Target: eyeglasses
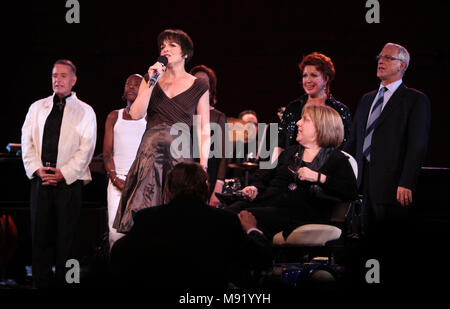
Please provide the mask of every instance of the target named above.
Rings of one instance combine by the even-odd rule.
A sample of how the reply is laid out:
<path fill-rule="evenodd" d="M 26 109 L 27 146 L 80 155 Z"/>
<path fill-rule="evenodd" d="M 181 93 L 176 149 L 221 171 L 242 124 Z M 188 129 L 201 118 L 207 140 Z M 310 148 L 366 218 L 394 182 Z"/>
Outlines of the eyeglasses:
<path fill-rule="evenodd" d="M 377 62 L 381 57 L 384 60 L 394 61 L 392 60 L 405 61 L 402 59 L 398 58 L 388 55 L 377 55 L 376 58 Z"/>

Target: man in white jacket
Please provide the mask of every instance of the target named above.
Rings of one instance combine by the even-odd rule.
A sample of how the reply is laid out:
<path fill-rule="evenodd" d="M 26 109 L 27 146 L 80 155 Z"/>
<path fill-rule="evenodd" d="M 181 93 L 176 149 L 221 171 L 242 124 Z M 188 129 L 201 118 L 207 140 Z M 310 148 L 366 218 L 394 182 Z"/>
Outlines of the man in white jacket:
<path fill-rule="evenodd" d="M 42 288 L 57 285 L 65 284 L 66 261 L 72 258 L 74 241 L 78 228 L 82 202 L 82 185 L 92 180 L 88 166 L 94 153 L 96 142 L 96 116 L 94 110 L 90 106 L 78 99 L 72 89 L 77 80 L 76 73 L 76 68 L 70 60 L 57 60 L 53 67 L 52 74 L 52 81 L 53 95 L 35 102 L 30 107 L 22 128 L 22 156 L 26 174 L 31 180 L 30 205 L 31 215 L 33 287 Z M 55 265 L 56 281 L 52 280 L 52 265 Z"/>

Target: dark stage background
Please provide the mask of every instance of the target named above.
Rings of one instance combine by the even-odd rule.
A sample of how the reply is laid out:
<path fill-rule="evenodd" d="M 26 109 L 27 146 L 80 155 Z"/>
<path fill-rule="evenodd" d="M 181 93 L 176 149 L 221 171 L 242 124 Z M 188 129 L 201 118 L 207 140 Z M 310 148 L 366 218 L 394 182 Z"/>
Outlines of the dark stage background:
<path fill-rule="evenodd" d="M 2 109 L 0 113 L 0 153 L 6 152 L 5 146 L 10 142 L 20 143 L 22 125 L 30 103 L 52 94 L 51 71 L 53 63 L 60 58 L 70 58 L 78 67 L 78 81 L 74 89 L 80 99 L 91 105 L 96 112 L 98 127 L 96 155 L 101 154 L 105 120 L 109 112 L 124 105 L 121 99 L 125 80 L 132 73 L 144 74 L 158 56 L 156 37 L 165 28 L 179 28 L 185 30 L 193 39 L 195 46 L 194 57 L 187 66 L 187 70 L 198 64 L 206 64 L 216 71 L 218 78 L 218 109 L 234 118 L 244 109 L 256 109 L 261 122 L 277 122 L 276 109 L 303 94 L 297 62 L 305 55 L 316 50 L 332 57 L 336 70 L 336 76 L 331 86 L 333 95 L 355 112 L 360 98 L 363 94 L 378 87 L 375 57 L 386 42 L 394 42 L 405 46 L 411 53 L 411 63 L 404 79 L 406 85 L 420 90 L 430 97 L 432 105 L 432 120 L 429 149 L 424 166 L 448 167 L 449 44 L 448 1 L 429 0 L 425 2 L 379 0 L 381 23 L 369 25 L 364 18 L 368 10 L 365 6 L 366 0 L 350 1 L 216 1 L 108 1 L 80 0 L 80 24 L 66 24 L 66 0 L 54 1 L 27 1 L 3 2 L 1 10 L 2 44 L 1 68 L 3 77 L 2 90 Z M 414 222 L 422 233 L 414 261 L 427 261 L 443 254 L 443 244 L 448 243 L 448 170 L 423 169 L 419 181 L 417 216 Z M 0 156 L 0 214 L 9 213 L 17 225 L 19 237 L 17 251 L 9 272 L 23 273 L 23 266 L 31 264 L 31 238 L 29 216 L 29 182 L 25 175 L 20 157 Z M 106 228 L 106 176 L 100 173 L 93 173 L 93 181 L 84 188 L 84 200 L 77 252 L 85 265 L 98 250 L 98 244 Z M 416 264 L 413 269 L 426 270 L 428 264 Z"/>
<path fill-rule="evenodd" d="M 91 105 L 97 114 L 98 132 L 96 155 L 101 152 L 105 119 L 109 112 L 122 106 L 121 96 L 126 77 L 133 73 L 144 73 L 157 57 L 156 37 L 164 28 L 181 28 L 191 35 L 195 45 L 194 57 L 187 66 L 188 70 L 198 64 L 206 64 L 216 71 L 218 78 L 218 109 L 235 118 L 242 109 L 256 109 L 261 122 L 275 122 L 277 108 L 298 97 L 302 92 L 297 62 L 302 56 L 313 51 L 323 52 L 333 59 L 337 75 L 332 85 L 332 94 L 354 112 L 362 94 L 378 87 L 375 57 L 386 42 L 397 42 L 410 50 L 412 61 L 404 79 L 407 86 L 419 89 L 430 97 L 432 104 L 432 124 L 429 149 L 425 166 L 448 167 L 448 14 L 448 1 L 380 1 L 381 23 L 369 25 L 365 19 L 366 12 L 365 1 L 202 1 L 119 1 L 92 1 L 80 0 L 80 24 L 66 24 L 66 1 L 44 1 L 20 2 L 2 8 L 2 43 L 3 106 L 0 125 L 0 152 L 4 152 L 7 142 L 20 142 L 21 128 L 28 108 L 31 103 L 52 93 L 50 76 L 53 63 L 60 58 L 72 59 L 78 68 L 78 82 L 74 89 L 80 99 Z"/>

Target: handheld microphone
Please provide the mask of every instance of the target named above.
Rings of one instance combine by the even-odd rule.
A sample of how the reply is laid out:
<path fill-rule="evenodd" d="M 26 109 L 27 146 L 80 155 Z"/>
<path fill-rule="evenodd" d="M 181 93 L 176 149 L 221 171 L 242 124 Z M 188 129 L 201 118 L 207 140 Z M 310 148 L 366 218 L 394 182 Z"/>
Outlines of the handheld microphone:
<path fill-rule="evenodd" d="M 157 72 L 150 78 L 149 87 L 155 85 L 159 78 L 159 74 Z M 157 60 L 157 62 L 161 63 L 164 66 L 166 66 L 168 62 L 168 58 L 164 56 L 159 56 Z"/>

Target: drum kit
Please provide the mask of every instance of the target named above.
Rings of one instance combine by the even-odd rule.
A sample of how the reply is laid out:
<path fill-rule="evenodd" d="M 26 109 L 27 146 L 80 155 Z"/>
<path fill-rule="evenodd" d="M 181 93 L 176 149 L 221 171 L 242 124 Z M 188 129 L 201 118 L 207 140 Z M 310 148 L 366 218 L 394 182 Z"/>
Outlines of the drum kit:
<path fill-rule="evenodd" d="M 234 144 L 238 142 L 247 143 L 257 137 L 257 125 L 253 123 L 244 121 L 237 118 L 227 117 L 228 129 L 228 136 L 229 142 L 232 142 Z M 244 161 L 231 163 L 227 165 L 230 168 L 243 170 L 245 175 L 245 180 L 244 187 L 248 185 L 248 180 L 249 172 L 257 169 L 258 167 L 257 159 L 247 156 Z"/>
<path fill-rule="evenodd" d="M 228 163 L 227 168 L 242 170 L 245 176 L 243 187 L 239 178 L 235 178 L 225 179 L 225 181 L 222 193 L 216 193 L 216 195 L 222 203 L 229 204 L 237 200 L 244 199 L 241 192 L 242 188 L 248 185 L 249 172 L 257 169 L 259 165 L 256 158 L 247 155 L 244 161 Z M 238 118 L 228 117 L 227 120 L 227 129 L 228 141 L 234 145 L 237 143 L 247 143 L 257 138 L 257 125 L 253 123 L 244 121 Z"/>
<path fill-rule="evenodd" d="M 229 117 L 227 118 L 228 138 L 229 142 L 235 143 L 238 142 L 242 142 L 246 143 L 251 140 L 255 139 L 257 135 L 257 124 L 251 122 L 247 122 L 242 120 L 238 118 Z"/>

